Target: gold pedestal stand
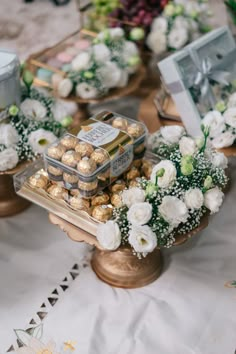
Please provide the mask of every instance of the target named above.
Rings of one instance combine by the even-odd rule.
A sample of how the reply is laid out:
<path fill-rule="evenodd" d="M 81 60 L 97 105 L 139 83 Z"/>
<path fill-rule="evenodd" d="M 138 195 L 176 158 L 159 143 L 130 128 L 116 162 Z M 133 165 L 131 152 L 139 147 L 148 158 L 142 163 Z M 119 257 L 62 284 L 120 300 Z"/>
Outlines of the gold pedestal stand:
<path fill-rule="evenodd" d="M 27 163 L 22 163 L 18 165 L 14 169 L 2 172 L 0 172 L 0 217 L 2 217 L 11 216 L 21 212 L 22 211 L 28 207 L 31 203 L 27 200 L 23 198 L 22 198 L 15 193 L 13 181 L 13 175 L 18 172 L 23 168 L 25 167 Z"/>
<path fill-rule="evenodd" d="M 96 238 L 92 235 L 73 225 L 55 215 L 50 213 L 49 215 L 49 219 L 51 223 L 58 226 L 74 241 L 81 242 L 85 242 L 96 247 L 92 257 L 91 264 L 94 271 L 98 277 L 104 282 L 114 287 L 127 288 L 135 288 L 142 287 L 153 282 L 160 276 L 162 268 L 162 258 L 160 249 L 155 249 L 152 253 L 148 254 L 145 258 L 139 259 L 132 252 L 131 248 L 128 246 L 122 246 L 115 251 L 109 251 L 102 249 Z M 203 229 L 208 226 L 208 216 L 202 219 L 201 225 L 187 234 L 177 237 L 176 239 L 175 246 L 180 245 L 187 241 L 191 237 Z"/>

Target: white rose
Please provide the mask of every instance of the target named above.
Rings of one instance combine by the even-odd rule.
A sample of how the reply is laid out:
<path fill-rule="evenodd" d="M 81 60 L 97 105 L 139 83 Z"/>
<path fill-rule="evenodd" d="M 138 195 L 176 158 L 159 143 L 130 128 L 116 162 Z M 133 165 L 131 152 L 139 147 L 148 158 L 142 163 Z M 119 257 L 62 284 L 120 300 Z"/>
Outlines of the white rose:
<path fill-rule="evenodd" d="M 19 160 L 16 150 L 14 148 L 10 147 L 0 152 L 0 171 L 5 171 L 14 168 L 17 164 Z"/>
<path fill-rule="evenodd" d="M 196 2 L 198 1 L 193 1 L 189 0 L 191 1 L 188 0 L 186 3 L 185 10 L 188 15 L 192 15 L 194 13 L 199 13 L 200 11 L 200 7 L 198 3 Z"/>
<path fill-rule="evenodd" d="M 207 191 L 204 196 L 204 204 L 211 212 L 211 214 L 218 212 L 221 205 L 222 205 L 223 201 L 224 194 L 223 193 L 218 187 L 216 187 Z"/>
<path fill-rule="evenodd" d="M 152 216 L 152 205 L 146 202 L 142 202 L 144 203 L 136 203 L 131 206 L 127 214 L 127 218 L 129 222 L 133 225 L 138 226 L 140 226 L 148 223 Z"/>
<path fill-rule="evenodd" d="M 117 87 L 126 87 L 128 83 L 129 77 L 128 73 L 124 68 L 122 71 L 121 69 L 121 74 L 120 79 L 117 83 Z"/>
<path fill-rule="evenodd" d="M 27 98 L 21 103 L 20 108 L 23 114 L 30 119 L 41 120 L 45 118 L 47 114 L 47 110 L 45 106 L 37 100 Z"/>
<path fill-rule="evenodd" d="M 146 226 L 133 226 L 129 234 L 128 240 L 130 244 L 134 249 L 136 252 L 145 254 L 148 253 L 152 252 L 157 246 L 157 239 L 155 234 L 151 229 L 149 226 L 145 225 Z"/>
<path fill-rule="evenodd" d="M 88 69 L 91 63 L 91 57 L 90 53 L 86 52 L 83 52 L 76 56 L 76 58 L 71 62 L 71 66 L 73 70 L 78 71 L 84 70 Z"/>
<path fill-rule="evenodd" d="M 189 216 L 187 207 L 186 207 L 185 203 L 176 197 L 172 196 L 165 196 L 162 201 L 161 205 L 159 207 L 159 211 L 162 216 L 168 223 L 174 227 L 176 227 L 181 223 L 185 223 L 187 220 L 188 216 Z"/>
<path fill-rule="evenodd" d="M 19 139 L 19 136 L 15 128 L 10 124 L 0 124 L 0 144 L 2 144 L 6 146 L 6 147 L 10 147 L 13 146 L 18 143 Z"/>
<path fill-rule="evenodd" d="M 208 126 L 210 129 L 210 137 L 214 138 L 215 137 L 219 135 L 225 128 L 225 123 L 224 119 L 222 115 L 219 111 L 209 111 L 205 116 L 202 121 L 202 123 L 204 126 Z"/>
<path fill-rule="evenodd" d="M 182 28 L 186 29 L 187 31 L 189 28 L 189 24 L 188 20 L 184 17 L 183 16 L 179 16 L 175 18 L 173 25 L 173 27 L 177 29 Z"/>
<path fill-rule="evenodd" d="M 94 87 L 84 82 L 85 83 L 81 83 L 77 84 L 76 89 L 76 96 L 80 97 L 84 99 L 90 99 L 95 98 L 99 96 L 99 91 Z"/>
<path fill-rule="evenodd" d="M 59 96 L 64 98 L 68 97 L 71 92 L 73 88 L 73 84 L 71 80 L 68 78 L 66 78 L 61 81 L 60 82 L 58 86 L 58 92 Z"/>
<path fill-rule="evenodd" d="M 236 107 L 236 92 L 231 95 L 230 96 L 228 102 L 227 107 L 230 108 Z"/>
<path fill-rule="evenodd" d="M 123 204 L 125 204 L 129 209 L 133 204 L 137 203 L 141 203 L 145 201 L 145 191 L 137 187 L 134 187 L 123 191 L 121 196 Z"/>
<path fill-rule="evenodd" d="M 169 144 L 173 144 L 178 143 L 180 139 L 185 132 L 185 130 L 183 127 L 176 125 L 172 125 L 174 126 L 166 126 L 161 128 L 160 131 L 162 136 L 168 145 Z"/>
<path fill-rule="evenodd" d="M 158 16 L 160 17 L 154 19 L 151 26 L 151 31 L 157 32 L 166 33 L 168 29 L 168 22 L 166 18 L 162 16 Z"/>
<path fill-rule="evenodd" d="M 104 224 L 100 224 L 97 228 L 96 236 L 98 240 L 98 241 L 103 248 L 109 250 L 115 250 L 120 246 L 121 242 L 121 233 L 118 224 L 111 220 L 109 221 L 108 221 Z"/>
<path fill-rule="evenodd" d="M 184 197 L 184 201 L 188 209 L 199 209 L 203 206 L 204 198 L 202 191 L 198 188 L 194 188 L 187 190 Z"/>
<path fill-rule="evenodd" d="M 228 147 L 233 145 L 235 138 L 236 140 L 236 135 L 234 134 L 230 131 L 226 131 L 225 133 L 222 133 L 213 139 L 211 142 L 214 148 L 221 148 Z"/>
<path fill-rule="evenodd" d="M 213 153 L 213 154 L 211 158 L 211 161 L 214 166 L 218 168 L 226 169 L 228 166 L 228 160 L 226 156 L 222 153 L 218 152 L 217 152 Z"/>
<path fill-rule="evenodd" d="M 236 107 L 232 108 L 230 108 L 225 111 L 223 115 L 224 118 L 226 123 L 227 124 L 233 128 L 236 128 Z"/>
<path fill-rule="evenodd" d="M 28 137 L 28 140 L 30 145 L 32 149 L 35 154 L 42 154 L 47 147 L 57 139 L 57 137 L 51 132 L 41 128 L 37 130 L 30 133 Z"/>
<path fill-rule="evenodd" d="M 123 29 L 119 27 L 115 27 L 117 28 L 113 28 L 109 29 L 110 35 L 112 39 L 117 39 L 121 38 L 125 36 L 125 33 Z"/>
<path fill-rule="evenodd" d="M 97 62 L 103 63 L 110 60 L 111 54 L 110 50 L 109 49 L 105 44 L 101 43 L 99 44 L 97 44 L 92 47 L 95 60 Z"/>
<path fill-rule="evenodd" d="M 188 41 L 189 37 L 188 35 L 188 31 L 184 28 L 173 28 L 170 32 L 168 36 L 168 46 L 175 49 L 179 49 L 183 47 Z"/>
<path fill-rule="evenodd" d="M 122 56 L 126 63 L 131 57 L 138 56 L 139 56 L 139 52 L 138 48 L 135 43 L 134 43 L 130 41 L 125 41 L 122 51 Z"/>
<path fill-rule="evenodd" d="M 158 177 L 158 186 L 162 188 L 168 188 L 176 179 L 177 172 L 175 166 L 171 161 L 167 160 L 163 160 L 155 166 L 154 167 L 151 174 L 151 180 L 154 184 L 156 181 L 156 176 L 159 170 L 164 169 L 164 173 L 162 177 Z"/>
<path fill-rule="evenodd" d="M 161 135 L 160 131 L 158 131 L 154 133 L 149 135 L 148 138 L 147 144 L 151 151 L 152 150 L 160 146 L 160 144 L 166 144 L 166 141 L 165 140 Z"/>
<path fill-rule="evenodd" d="M 117 87 L 120 82 L 122 74 L 122 70 L 118 67 L 116 63 L 112 62 L 105 62 L 103 66 L 98 69 L 97 72 L 99 76 L 103 86 L 106 88 L 112 88 Z"/>
<path fill-rule="evenodd" d="M 195 152 L 197 147 L 195 142 L 192 138 L 188 137 L 182 137 L 179 143 L 179 147 L 180 151 L 183 156 L 187 155 L 191 155 L 192 156 Z"/>
<path fill-rule="evenodd" d="M 73 116 L 77 111 L 77 106 L 75 102 L 71 102 L 58 99 L 55 103 L 52 108 L 52 113 L 55 120 L 60 122 L 67 116 Z"/>
<path fill-rule="evenodd" d="M 163 53 L 167 50 L 167 39 L 165 34 L 160 32 L 151 31 L 148 35 L 147 38 L 146 43 L 150 50 L 156 54 L 159 55 Z"/>

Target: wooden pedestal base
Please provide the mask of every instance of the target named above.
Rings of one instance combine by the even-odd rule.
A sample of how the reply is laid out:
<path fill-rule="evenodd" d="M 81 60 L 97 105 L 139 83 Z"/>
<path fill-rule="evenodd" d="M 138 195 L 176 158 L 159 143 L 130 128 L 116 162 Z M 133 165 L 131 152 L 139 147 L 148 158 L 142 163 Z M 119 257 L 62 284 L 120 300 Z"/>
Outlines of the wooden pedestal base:
<path fill-rule="evenodd" d="M 13 175 L 9 174 L 0 174 L 0 217 L 12 216 L 22 211 L 28 207 L 31 203 L 25 199 L 22 198 L 18 196 L 15 192 L 13 182 Z"/>

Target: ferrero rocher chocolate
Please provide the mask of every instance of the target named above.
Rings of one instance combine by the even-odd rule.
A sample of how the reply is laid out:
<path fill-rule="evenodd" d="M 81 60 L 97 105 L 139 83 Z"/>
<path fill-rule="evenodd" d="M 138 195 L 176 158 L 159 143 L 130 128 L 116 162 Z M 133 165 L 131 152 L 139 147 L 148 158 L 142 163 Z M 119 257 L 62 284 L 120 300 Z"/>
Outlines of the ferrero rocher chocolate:
<path fill-rule="evenodd" d="M 120 193 L 118 194 L 119 193 L 114 193 L 113 195 L 112 193 L 111 199 L 111 203 L 114 207 L 118 208 L 122 206 L 123 205 L 122 198 Z"/>
<path fill-rule="evenodd" d="M 67 150 L 62 156 L 62 157 L 61 161 L 66 165 L 74 168 L 81 159 L 81 155 L 77 152 L 73 150 Z"/>
<path fill-rule="evenodd" d="M 48 182 L 48 178 L 45 176 L 41 174 L 37 173 L 36 174 L 30 177 L 29 179 L 29 183 L 31 186 L 32 187 L 37 188 L 46 189 Z"/>
<path fill-rule="evenodd" d="M 108 154 L 105 150 L 101 149 L 100 150 L 99 148 L 94 150 L 90 157 L 94 160 L 97 165 L 101 165 L 105 163 L 105 162 L 109 160 L 109 158 Z"/>
<path fill-rule="evenodd" d="M 92 216 L 97 220 L 103 222 L 107 221 L 108 220 L 112 217 L 112 210 L 113 210 L 111 206 L 103 205 L 98 205 L 100 206 L 95 206 L 92 212 Z"/>
<path fill-rule="evenodd" d="M 78 183 L 79 178 L 75 175 L 67 173 L 64 172 L 63 174 L 63 178 L 66 183 L 71 184 L 73 185 Z"/>
<path fill-rule="evenodd" d="M 54 184 L 55 185 L 51 185 L 47 190 L 47 191 L 53 198 L 57 199 L 68 200 L 68 191 L 64 188 L 58 185 Z"/>
<path fill-rule="evenodd" d="M 143 160 L 142 171 L 144 175 L 147 179 L 150 179 L 151 173 L 152 173 L 153 165 L 151 161 L 147 160 L 145 160 L 144 162 Z"/>
<path fill-rule="evenodd" d="M 80 141 L 75 147 L 75 151 L 79 153 L 82 157 L 86 157 L 84 156 L 90 157 L 94 150 L 91 144 L 88 143 L 83 141 Z"/>
<path fill-rule="evenodd" d="M 49 178 L 59 180 L 62 178 L 63 171 L 59 168 L 52 165 L 48 165 L 47 167 L 48 175 L 49 173 Z"/>
<path fill-rule="evenodd" d="M 70 189 L 70 194 L 73 196 L 79 196 L 80 194 L 80 193 L 78 189 L 78 185 L 77 188 L 72 189 L 74 188 Z"/>
<path fill-rule="evenodd" d="M 127 180 L 132 180 L 138 177 L 140 177 L 140 173 L 138 169 L 134 166 L 130 169 L 131 170 L 127 172 L 126 176 Z"/>
<path fill-rule="evenodd" d="M 133 138 L 137 138 L 141 136 L 144 133 L 143 128 L 142 126 L 136 123 L 133 123 L 129 125 L 127 129 L 128 134 L 130 134 Z"/>
<path fill-rule="evenodd" d="M 60 144 L 66 148 L 66 150 L 71 150 L 75 149 L 76 144 L 78 143 L 78 139 L 75 137 L 68 135 L 67 135 L 60 140 Z"/>
<path fill-rule="evenodd" d="M 59 144 L 55 144 L 57 145 L 53 145 L 49 147 L 47 151 L 47 155 L 52 158 L 58 160 L 60 160 L 63 154 L 65 153 L 66 149 L 65 147 Z"/>
<path fill-rule="evenodd" d="M 139 145 L 134 149 L 134 153 L 138 155 L 139 154 L 143 152 L 144 152 L 145 148 L 145 144 L 143 143 Z"/>
<path fill-rule="evenodd" d="M 70 198 L 69 202 L 71 207 L 77 210 L 83 210 L 87 212 L 89 211 L 90 206 L 90 202 L 87 200 L 83 198 L 77 196 L 73 196 L 75 197 Z"/>
<path fill-rule="evenodd" d="M 107 181 L 108 178 L 110 178 L 110 170 L 109 168 L 107 169 L 103 172 L 99 173 L 97 177 L 98 179 L 99 180 L 103 182 Z"/>
<path fill-rule="evenodd" d="M 140 184 L 140 178 L 136 178 L 132 180 L 129 182 L 129 187 L 138 187 Z"/>
<path fill-rule="evenodd" d="M 132 166 L 136 167 L 136 168 L 140 169 L 142 165 L 142 161 L 143 163 L 142 159 L 136 159 L 138 160 L 134 160 L 132 164 Z"/>
<path fill-rule="evenodd" d="M 78 185 L 79 190 L 83 192 L 84 190 L 84 192 L 88 192 L 88 194 L 92 191 L 96 191 L 98 184 L 97 180 L 90 182 L 86 182 L 79 180 Z"/>
<path fill-rule="evenodd" d="M 80 161 L 78 162 L 77 166 L 77 170 L 82 174 L 88 176 L 86 175 L 90 175 L 95 171 L 97 167 L 95 162 L 94 161 L 94 160 L 87 158 L 89 157 L 85 157 Z"/>
<path fill-rule="evenodd" d="M 112 122 L 112 126 L 115 128 L 126 131 L 128 126 L 128 124 L 127 120 L 121 117 L 119 117 L 115 118 Z"/>
<path fill-rule="evenodd" d="M 102 192 L 99 192 L 96 196 L 92 198 L 91 204 L 92 206 L 103 205 L 108 204 L 110 199 L 108 194 L 101 191 Z"/>
<path fill-rule="evenodd" d="M 122 180 L 117 180 L 115 183 L 110 186 L 110 189 L 112 193 L 117 193 L 124 190 L 126 187 L 126 185 L 124 181 Z"/>

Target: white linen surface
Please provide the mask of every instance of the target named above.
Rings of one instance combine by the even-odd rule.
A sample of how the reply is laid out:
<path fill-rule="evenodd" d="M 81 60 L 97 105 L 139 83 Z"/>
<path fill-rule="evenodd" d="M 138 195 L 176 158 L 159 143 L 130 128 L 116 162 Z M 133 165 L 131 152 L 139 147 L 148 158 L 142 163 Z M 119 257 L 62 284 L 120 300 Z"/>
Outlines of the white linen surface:
<path fill-rule="evenodd" d="M 236 176 L 236 170 L 231 168 L 232 176 L 232 185 L 220 213 L 211 218 L 209 227 L 184 245 L 165 251 L 165 265 L 161 277 L 155 282 L 141 289 L 129 290 L 113 288 L 99 281 L 89 266 L 81 269 L 80 274 L 52 309 L 44 320 L 44 342 L 52 338 L 60 348 L 62 342 L 69 339 L 77 342 L 75 354 L 209 354 L 235 353 L 236 345 L 236 289 L 224 287 L 227 281 L 236 279 L 236 261 L 235 206 L 236 188 L 233 184 Z M 1 281 L 0 302 L 0 352 L 15 339 L 12 328 L 24 328 L 33 314 L 73 264 L 88 251 L 67 239 L 56 227 L 49 224 L 45 212 L 36 207 L 32 208 L 17 217 L 1 220 L 0 257 L 0 277 Z"/>

